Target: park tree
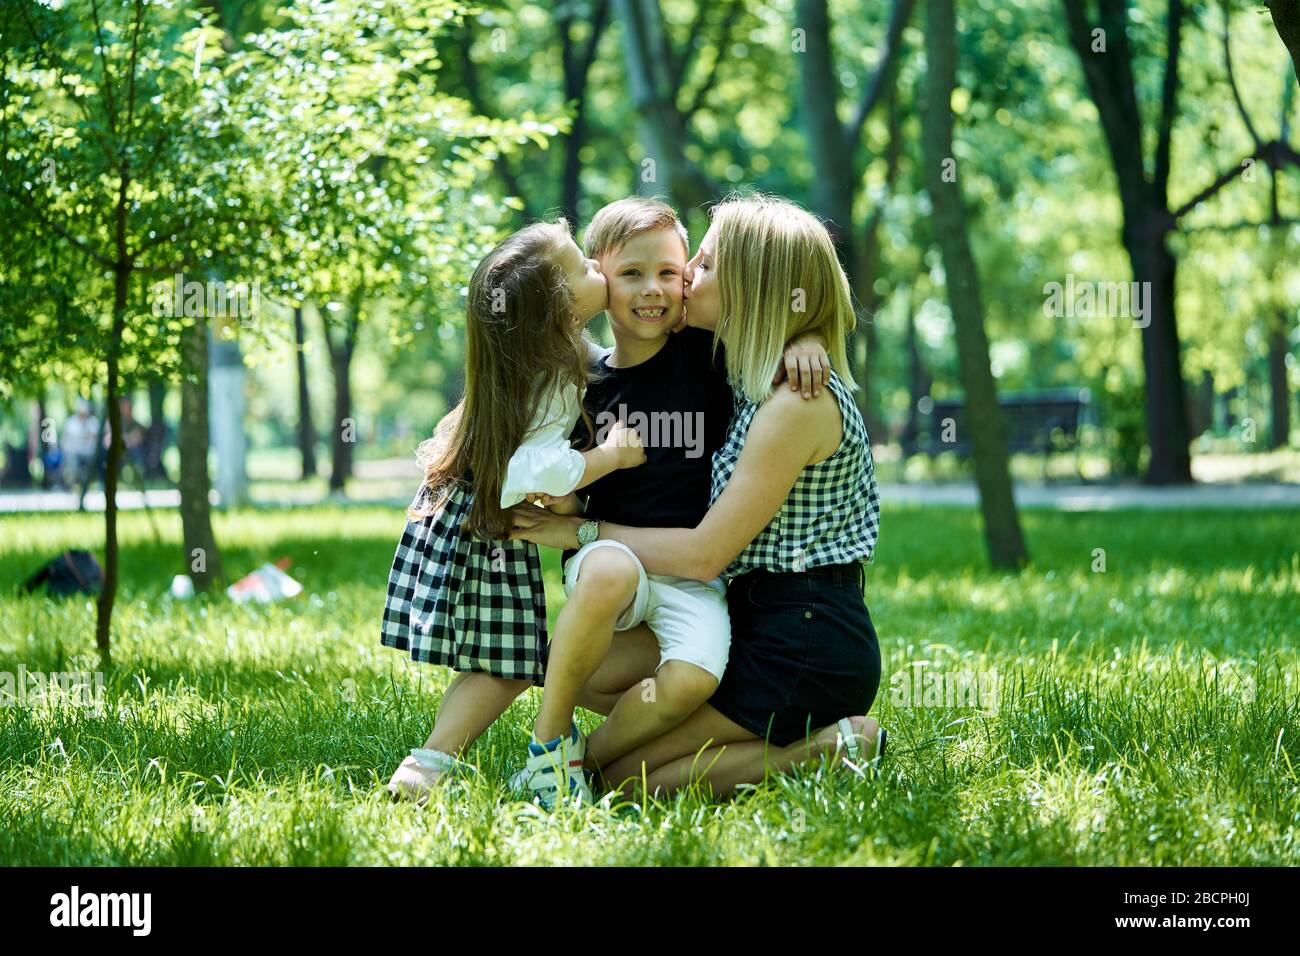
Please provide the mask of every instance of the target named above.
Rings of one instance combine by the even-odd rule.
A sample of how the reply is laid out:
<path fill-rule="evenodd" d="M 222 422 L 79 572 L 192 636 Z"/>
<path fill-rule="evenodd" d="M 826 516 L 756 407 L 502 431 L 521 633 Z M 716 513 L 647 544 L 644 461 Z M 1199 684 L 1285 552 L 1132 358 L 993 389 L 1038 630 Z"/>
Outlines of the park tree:
<path fill-rule="evenodd" d="M 498 153 L 545 141 L 555 127 L 534 119 L 491 121 L 475 115 L 467 102 L 437 90 L 440 41 L 462 12 L 455 3 L 426 4 L 414 13 L 397 4 L 301 0 L 286 11 L 287 23 L 255 35 L 247 49 L 228 54 L 213 19 L 147 0 L 84 0 L 59 6 L 5 5 L 0 60 L 0 195 L 10 238 L 0 255 L 4 380 L 33 382 L 55 372 L 103 381 L 111 441 L 107 455 L 104 584 L 98 607 L 96 643 L 107 665 L 118 572 L 116 487 L 123 452 L 118 397 L 129 386 L 165 375 L 183 375 L 181 439 L 202 448 L 182 448 L 182 501 L 201 502 L 197 531 L 183 506 L 187 567 L 200 586 L 221 576 L 207 512 L 206 402 L 202 401 L 208 330 L 238 334 L 226 311 L 231 285 L 265 284 L 347 309 L 345 322 L 359 315 L 367 296 L 400 296 L 425 308 L 448 307 L 470 261 L 485 249 L 502 214 L 476 188 Z"/>
<path fill-rule="evenodd" d="M 306 349 L 307 341 L 302 304 L 297 304 L 292 307 L 294 335 L 298 417 L 297 440 L 300 456 L 301 476 L 304 480 L 315 477 L 318 469 L 315 449 L 316 437 L 311 405 Z"/>
<path fill-rule="evenodd" d="M 1300 167 L 1300 155 L 1290 143 L 1290 114 L 1294 102 L 1297 83 L 1293 71 L 1284 71 L 1276 119 L 1277 134 L 1267 142 L 1260 133 L 1260 123 L 1247 105 L 1240 89 L 1233 66 L 1231 28 L 1233 11 L 1229 0 L 1224 0 L 1221 36 L 1225 78 L 1230 89 L 1240 122 L 1256 151 L 1262 156 L 1268 172 L 1268 212 L 1255 220 L 1243 219 L 1226 227 L 1229 232 L 1252 226 L 1265 234 L 1258 259 L 1264 292 L 1260 306 L 1267 359 L 1270 428 L 1267 445 L 1272 449 L 1283 448 L 1288 442 L 1291 426 L 1288 360 L 1293 309 L 1286 286 L 1294 258 L 1294 244 L 1289 234 L 1300 221 L 1286 215 L 1282 198 L 1281 180 L 1288 166 Z M 1289 27 L 1300 33 L 1300 4 L 1292 4 L 1289 12 L 1274 4 L 1273 18 L 1280 34 Z"/>
<path fill-rule="evenodd" d="M 559 38 L 565 100 L 571 112 L 569 127 L 563 137 L 564 160 L 559 209 L 566 220 L 575 225 L 579 222 L 578 204 L 581 193 L 581 155 L 587 140 L 589 121 L 587 98 L 591 68 L 610 18 L 611 0 L 596 0 L 584 18 L 577 3 L 562 4 L 557 8 L 555 20 Z M 585 20 L 585 37 L 578 34 Z"/>
<path fill-rule="evenodd" d="M 1086 0 L 1063 0 L 1068 39 L 1083 68 L 1086 87 L 1098 113 L 1115 176 L 1123 214 L 1122 239 L 1134 280 L 1150 290 L 1147 313 L 1141 327 L 1147 438 L 1151 454 L 1146 480 L 1158 484 L 1191 482 L 1189 422 L 1175 294 L 1178 260 L 1170 239 L 1191 212 L 1252 170 L 1258 160 L 1274 168 L 1297 161 L 1295 151 L 1282 139 L 1261 140 L 1256 136 L 1253 148 L 1180 203 L 1170 197 L 1174 131 L 1181 112 L 1180 94 L 1184 81 L 1181 58 L 1187 9 L 1181 0 L 1168 0 L 1165 13 L 1162 79 L 1156 112 L 1153 158 L 1148 162 L 1143 149 L 1149 124 L 1144 120 L 1137 76 L 1142 67 L 1130 35 L 1131 17 L 1125 0 L 1099 0 L 1095 19 L 1090 16 Z"/>
<path fill-rule="evenodd" d="M 552 20 L 558 44 L 561 88 L 566 114 L 556 120 L 562 132 L 562 159 L 558 194 L 545 183 L 522 184 L 519 157 L 499 155 L 493 166 L 507 195 L 518 200 L 520 219 L 527 221 L 540 218 L 553 207 L 576 229 L 580 221 L 582 156 L 589 143 L 591 130 L 590 72 L 610 20 L 611 0 L 597 0 L 593 3 L 571 2 L 557 3 Z M 453 78 L 450 88 L 462 92 L 476 113 L 494 118 L 503 114 L 493 95 L 491 77 L 500 79 L 512 76 L 512 67 L 504 61 L 511 46 L 523 43 L 528 38 L 519 24 L 508 30 L 496 11 L 481 25 L 467 17 L 460 31 L 458 78 Z M 475 40 L 487 34 L 482 46 L 490 60 L 491 71 L 482 71 L 475 59 Z M 541 42 L 548 53 L 555 49 L 549 36 Z M 529 156 L 529 163 L 535 165 L 539 157 Z"/>
<path fill-rule="evenodd" d="M 722 189 L 687 153 L 692 106 L 682 107 L 678 100 L 683 80 L 691 68 L 698 45 L 690 41 L 684 50 L 675 49 L 669 37 L 659 0 L 613 0 L 621 28 L 628 89 L 639 121 L 639 139 L 643 153 L 637 174 L 637 191 L 650 195 L 661 195 L 685 209 L 698 209 L 721 197 Z M 734 3 L 724 10 L 723 30 L 727 28 L 736 11 Z M 702 28 L 709 4 L 700 4 L 696 19 Z M 702 95 L 697 93 L 692 102 L 697 109 Z M 700 33 L 692 29 L 692 39 L 697 39 Z M 700 86 L 713 84 L 707 77 Z M 715 56 L 714 72 L 721 60 Z"/>
<path fill-rule="evenodd" d="M 74 376 L 92 368 L 104 387 L 109 444 L 105 477 L 105 560 L 95 639 L 105 665 L 110 661 L 111 622 L 118 577 L 116 490 L 123 449 L 118 399 L 126 386 L 184 372 L 194 353 L 186 344 L 202 333 L 193 312 L 170 293 L 183 277 L 219 268 L 227 251 L 248 244 L 258 185 L 257 170 L 227 118 L 228 91 L 219 31 L 203 18 L 170 5 L 134 0 L 71 0 L 63 5 L 21 4 L 5 6 L 3 68 L 0 83 L 0 194 L 13 240 L 3 247 L 6 322 L 17 341 L 4 352 L 7 365 L 59 369 Z M 205 533 L 187 554 L 198 575 L 219 575 L 219 563 L 204 509 Z"/>
<path fill-rule="evenodd" d="M 927 64 L 923 121 L 923 150 L 928 188 L 933 209 L 933 231 L 943 259 L 949 305 L 952 313 L 966 404 L 965 425 L 969 429 L 989 557 L 995 568 L 1017 569 L 1028 560 L 1012 491 L 1007 456 L 1005 431 L 990 363 L 978 275 L 970 244 L 958 170 L 953 151 L 953 116 L 950 105 L 955 85 L 957 55 L 954 0 L 926 0 L 926 48 Z"/>
<path fill-rule="evenodd" d="M 788 113 L 792 103 L 787 76 L 792 68 L 788 2 L 758 9 L 737 0 L 712 5 L 674 0 L 623 8 L 614 0 L 567 0 L 552 7 L 525 0 L 504 0 L 467 19 L 462 55 L 447 57 L 448 89 L 467 98 L 479 114 L 515 118 L 528 109 L 546 110 L 560 129 L 559 148 L 496 162 L 493 187 L 503 196 L 518 199 L 515 223 L 557 211 L 579 227 L 599 205 L 637 191 L 672 199 L 686 224 L 698 234 L 709 202 L 732 189 L 752 186 L 800 198 L 806 192 L 807 143 Z M 655 152 L 655 138 L 666 123 L 682 130 L 683 138 L 666 141 L 667 166 Z M 651 65 L 645 57 L 671 58 L 671 64 Z M 627 34 L 628 16 L 635 16 L 633 37 Z M 640 51 L 629 61 L 630 43 Z M 680 170 L 696 183 L 681 181 Z M 679 149 L 687 163 L 676 162 Z"/>

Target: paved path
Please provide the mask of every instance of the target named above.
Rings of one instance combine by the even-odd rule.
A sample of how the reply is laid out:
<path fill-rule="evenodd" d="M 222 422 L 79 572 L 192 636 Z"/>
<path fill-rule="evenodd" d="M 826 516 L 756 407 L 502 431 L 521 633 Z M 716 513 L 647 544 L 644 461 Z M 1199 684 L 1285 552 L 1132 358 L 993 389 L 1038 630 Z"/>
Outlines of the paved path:
<path fill-rule="evenodd" d="M 1062 511 L 1106 511 L 1120 509 L 1235 509 L 1290 508 L 1300 510 L 1300 484 L 1246 483 L 1160 488 L 1140 485 L 1074 484 L 1018 484 L 1015 493 L 1018 505 L 1028 508 L 1049 508 Z M 879 490 L 885 507 L 898 504 L 973 506 L 978 502 L 974 484 L 956 483 L 948 484 L 883 484 Z M 76 497 L 70 493 L 61 491 L 0 492 L 0 514 L 76 510 Z M 305 487 L 298 489 L 277 489 L 273 499 L 259 499 L 255 503 L 262 506 L 307 506 L 321 503 L 319 492 Z M 149 507 L 169 510 L 179 505 L 179 492 L 171 488 L 148 491 Z M 348 502 L 384 504 L 405 508 L 410 497 L 366 497 L 363 482 Z M 118 496 L 120 510 L 137 510 L 143 506 L 142 494 L 136 489 L 120 489 Z M 93 490 L 86 495 L 86 510 L 103 511 L 104 501 L 103 490 Z"/>
<path fill-rule="evenodd" d="M 1122 509 L 1217 509 L 1300 508 L 1300 484 L 1260 483 L 1245 483 L 1160 487 L 1137 485 L 1073 484 L 1018 484 L 1014 490 L 1018 506 L 1048 508 L 1062 511 L 1104 511 Z M 903 503 L 974 506 L 978 501 L 974 483 L 934 485 L 930 484 L 884 485 L 879 490 L 885 503 Z"/>

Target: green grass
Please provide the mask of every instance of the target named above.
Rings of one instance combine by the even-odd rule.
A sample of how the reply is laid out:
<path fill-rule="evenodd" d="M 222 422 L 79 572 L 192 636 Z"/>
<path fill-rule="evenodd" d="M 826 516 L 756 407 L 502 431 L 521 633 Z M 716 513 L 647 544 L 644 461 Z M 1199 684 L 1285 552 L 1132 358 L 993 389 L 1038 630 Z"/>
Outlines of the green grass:
<path fill-rule="evenodd" d="M 179 552 L 179 519 L 161 514 L 162 550 L 139 513 L 123 516 L 124 568 L 103 713 L 74 708 L 0 707 L 0 864 L 938 864 L 1294 864 L 1300 861 L 1300 559 L 1297 515 L 1283 512 L 1023 514 L 1035 564 L 1018 578 L 985 571 L 976 514 L 963 509 L 888 509 L 866 593 L 882 642 L 886 678 L 874 712 L 893 731 L 888 772 L 872 782 L 821 767 L 777 779 L 731 802 L 713 803 L 694 793 L 659 802 L 545 815 L 505 793 L 538 701 L 533 691 L 521 698 L 470 754 L 481 773 L 421 810 L 386 803 L 378 789 L 408 748 L 423 742 L 449 671 L 418 665 L 377 642 L 385 576 L 402 520 L 399 508 L 321 508 L 222 515 L 216 522 L 227 571 L 239 575 L 264 560 L 288 554 L 308 593 L 295 603 L 267 608 L 234 607 L 225 600 L 174 602 L 164 595 Z M 0 671 L 94 670 L 92 603 L 57 601 L 0 594 Z M 100 543 L 98 518 L 64 515 L 0 518 L 0 581 L 17 582 L 62 547 Z M 996 713 L 965 707 L 909 706 L 889 677 L 912 669 L 998 676 Z M 553 562 L 548 569 L 552 614 L 562 597 Z M 1106 572 L 1093 572 L 1094 549 L 1105 549 Z"/>

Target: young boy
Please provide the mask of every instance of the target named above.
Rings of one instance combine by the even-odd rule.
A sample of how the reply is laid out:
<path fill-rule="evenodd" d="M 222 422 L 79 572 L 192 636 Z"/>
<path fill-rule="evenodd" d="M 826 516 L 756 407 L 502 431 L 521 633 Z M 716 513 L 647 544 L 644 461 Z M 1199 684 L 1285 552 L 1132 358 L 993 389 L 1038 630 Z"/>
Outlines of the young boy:
<path fill-rule="evenodd" d="M 592 795 L 583 768 L 597 769 L 675 727 L 711 696 L 725 669 L 731 637 L 724 587 L 720 578 L 707 582 L 647 573 L 633 552 L 618 542 L 595 540 L 596 521 L 587 522 L 579 533 L 580 550 L 565 554 L 564 585 L 568 600 L 558 617 L 549 649 L 543 697 L 524 769 L 515 780 L 550 808 L 564 792 L 589 801 Z M 689 255 L 686 232 L 673 210 L 658 200 L 633 197 L 604 206 L 593 219 L 586 234 L 586 255 L 599 261 L 609 289 L 608 315 L 616 346 L 598 361 L 584 399 L 600 438 L 617 420 L 638 429 L 646 456 L 644 465 L 605 476 L 587 488 L 586 515 L 639 527 L 695 527 L 708 509 L 712 455 L 724 442 L 734 403 L 720 349 L 715 356 L 712 332 L 691 327 L 672 334 L 682 315 L 685 263 Z M 587 740 L 572 719 L 581 694 L 609 653 L 615 632 L 628 630 L 645 622 L 658 641 L 659 661 L 654 677 L 604 701 L 610 718 Z M 581 421 L 572 438 L 584 443 L 588 436 Z"/>

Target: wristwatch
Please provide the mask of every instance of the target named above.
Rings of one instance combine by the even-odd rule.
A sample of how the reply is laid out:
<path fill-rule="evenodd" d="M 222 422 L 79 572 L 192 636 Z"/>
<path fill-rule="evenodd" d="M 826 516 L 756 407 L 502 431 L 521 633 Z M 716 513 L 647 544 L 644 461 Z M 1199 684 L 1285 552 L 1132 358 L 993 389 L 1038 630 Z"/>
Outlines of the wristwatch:
<path fill-rule="evenodd" d="M 577 539 L 580 547 L 592 543 L 597 539 L 599 532 L 599 522 L 595 520 L 587 520 L 580 525 L 577 530 Z"/>

